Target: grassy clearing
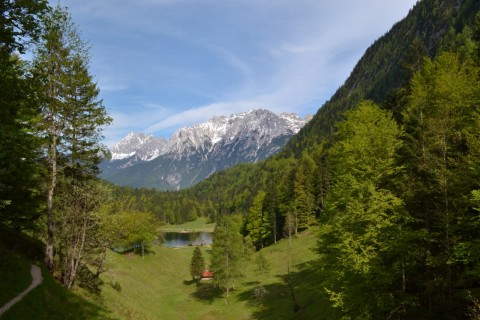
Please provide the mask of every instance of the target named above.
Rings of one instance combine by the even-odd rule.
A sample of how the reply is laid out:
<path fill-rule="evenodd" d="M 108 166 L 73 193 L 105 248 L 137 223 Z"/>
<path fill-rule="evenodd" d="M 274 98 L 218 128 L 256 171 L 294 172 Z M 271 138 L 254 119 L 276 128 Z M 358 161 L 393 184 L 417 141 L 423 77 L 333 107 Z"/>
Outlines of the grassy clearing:
<path fill-rule="evenodd" d="M 183 224 L 177 225 L 172 225 L 168 224 L 161 227 L 160 229 L 161 231 L 170 232 L 195 232 L 193 231 L 213 232 L 215 227 L 215 223 L 207 223 L 207 219 L 202 217 L 200 217 L 193 221 L 190 221 Z"/>
<path fill-rule="evenodd" d="M 221 319 L 307 319 L 318 318 L 323 304 L 319 299 L 321 290 L 315 286 L 319 275 L 314 267 L 316 256 L 312 249 L 315 244 L 314 236 L 305 232 L 292 240 L 291 247 L 289 240 L 282 240 L 277 244 L 262 250 L 270 265 L 268 274 L 261 276 L 256 272 L 255 255 L 247 267 L 247 277 L 241 280 L 226 305 L 221 293 L 208 283 L 198 285 L 192 281 L 189 272 L 189 263 L 193 253 L 193 246 L 179 249 L 163 247 L 155 247 L 143 260 L 140 256 L 111 253 L 109 257 L 111 269 L 103 277 L 107 283 L 119 283 L 121 287 L 120 293 L 107 284 L 102 293 L 104 303 L 118 317 L 124 319 L 202 319 L 208 320 Z M 285 281 L 285 276 L 290 269 L 296 297 L 301 308 L 299 312 L 294 313 L 290 289 Z M 268 291 L 263 299 L 254 298 L 254 288 L 262 286 Z M 210 247 L 204 246 L 202 250 L 208 264 Z"/>
<path fill-rule="evenodd" d="M 221 303 L 213 303 L 208 299 L 204 301 L 196 297 L 197 287 L 196 283 L 192 281 L 189 272 L 189 264 L 193 251 L 193 247 L 188 247 L 176 249 L 158 246 L 153 248 L 151 252 L 142 259 L 141 256 L 125 254 L 110 254 L 111 263 L 111 270 L 103 277 L 107 283 L 119 283 L 121 287 L 121 293 L 107 285 L 103 291 L 104 300 L 109 309 L 116 311 L 118 316 L 125 319 L 233 319 L 233 312 L 244 312 L 239 308 L 234 310 L 225 306 Z M 204 257 L 208 256 L 209 246 L 202 247 Z"/>
<path fill-rule="evenodd" d="M 220 320 L 227 319 L 305 319 L 334 318 L 331 313 L 327 313 L 324 290 L 316 285 L 322 277 L 315 265 L 316 254 L 312 250 L 315 244 L 315 238 L 312 233 L 305 232 L 291 240 L 291 247 L 288 239 L 261 250 L 270 265 L 268 274 L 260 275 L 256 272 L 255 254 L 247 267 L 247 276 L 240 281 L 226 304 L 222 294 L 208 282 L 197 285 L 190 277 L 189 264 L 195 247 L 186 247 L 178 249 L 156 246 L 143 258 L 138 255 L 109 252 L 109 271 L 102 276 L 105 283 L 101 296 L 90 296 L 83 291 L 70 292 L 55 282 L 45 269 L 41 270 L 45 281 L 10 310 L 3 315 L 1 319 L 178 319 Z M 2 256 L 0 263 L 0 302 L 4 303 L 26 288 L 30 284 L 29 264 L 34 263 L 41 265 L 40 261 L 43 254 L 43 245 L 28 238 L 19 239 L 11 236 L 0 237 L 0 252 Z M 301 310 L 294 314 L 290 288 L 284 279 L 290 269 L 295 295 Z M 266 289 L 266 295 L 261 299 L 255 298 L 254 289 L 260 286 Z M 203 246 L 201 251 L 209 264 L 210 246 Z M 118 284 L 121 290 L 114 289 L 114 284 Z"/>

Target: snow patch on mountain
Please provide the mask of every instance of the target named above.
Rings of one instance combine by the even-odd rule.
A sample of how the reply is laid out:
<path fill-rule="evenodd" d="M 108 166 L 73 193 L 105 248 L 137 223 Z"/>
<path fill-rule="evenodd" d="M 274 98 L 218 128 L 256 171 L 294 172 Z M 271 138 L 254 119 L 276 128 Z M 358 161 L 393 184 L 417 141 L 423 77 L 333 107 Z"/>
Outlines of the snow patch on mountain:
<path fill-rule="evenodd" d="M 282 113 L 278 115 L 265 109 L 257 109 L 228 116 L 216 116 L 207 121 L 188 128 L 182 128 L 174 132 L 168 140 L 143 133 L 130 133 L 110 149 L 111 160 L 102 163 L 103 177 L 115 183 L 127 185 L 157 187 L 161 189 L 176 189 L 180 187 L 187 187 L 204 179 L 216 171 L 224 169 L 241 162 L 256 162 L 262 160 L 279 152 L 289 139 L 301 129 L 312 117 L 308 116 L 303 119 L 294 113 Z M 129 182 L 135 177 L 135 183 Z"/>

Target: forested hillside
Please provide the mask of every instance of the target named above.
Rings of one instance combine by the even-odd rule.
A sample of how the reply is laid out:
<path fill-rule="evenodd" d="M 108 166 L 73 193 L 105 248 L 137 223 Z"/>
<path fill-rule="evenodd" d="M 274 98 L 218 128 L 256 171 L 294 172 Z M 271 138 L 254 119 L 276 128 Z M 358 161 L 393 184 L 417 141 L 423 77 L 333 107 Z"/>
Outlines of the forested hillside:
<path fill-rule="evenodd" d="M 343 86 L 319 111 L 312 122 L 294 138 L 282 154 L 257 165 L 238 167 L 217 174 L 194 188 L 174 194 L 150 194 L 159 200 L 161 211 L 169 210 L 177 223 L 201 214 L 217 221 L 227 214 L 240 213 L 244 216 L 243 233 L 258 248 L 274 243 L 280 238 L 311 228 L 318 228 L 318 268 L 323 274 L 322 284 L 337 315 L 355 319 L 452 319 L 467 318 L 478 312 L 477 295 L 480 287 L 478 249 L 480 238 L 478 231 L 480 140 L 480 45 L 480 26 L 479 3 L 474 1 L 447 1 L 425 0 L 419 2 L 406 19 L 399 23 L 367 51 Z M 147 190 L 123 191 L 125 196 L 144 195 Z"/>
<path fill-rule="evenodd" d="M 388 96 L 392 94 L 392 90 L 399 87 L 409 79 L 411 71 L 416 69 L 420 63 L 423 55 L 434 56 L 447 45 L 446 42 L 462 31 L 465 24 L 472 24 L 474 17 L 480 6 L 480 2 L 473 0 L 430 0 L 418 2 L 405 19 L 395 24 L 387 33 L 372 44 L 359 61 L 346 81 L 337 91 L 328 102 L 323 105 L 315 116 L 289 143 L 284 151 L 284 157 L 293 154 L 297 158 L 305 148 L 314 148 L 315 144 L 324 139 L 334 131 L 335 123 L 340 120 L 344 111 L 353 107 L 363 99 L 370 99 L 378 103 L 383 103 Z"/>
<path fill-rule="evenodd" d="M 97 177 L 101 150 L 101 129 L 111 121 L 98 95 L 99 90 L 90 73 L 88 47 L 81 39 L 64 7 L 48 8 L 45 2 L 25 1 L 4 1 L 0 29 L 0 90 L 2 94 L 1 122 L 0 223 L 9 230 L 0 236 L 23 231 L 44 242 L 44 264 L 60 284 L 69 289 L 77 285 L 96 293 L 100 291 L 108 249 L 114 247 L 145 249 L 154 242 L 159 222 L 180 223 L 202 216 L 218 223 L 211 252 L 212 270 L 221 275 L 215 282 L 227 294 L 243 271 L 242 266 L 251 249 L 268 247 L 280 239 L 315 233 L 317 259 L 308 266 L 316 271 L 315 288 L 321 288 L 318 298 L 325 304 L 325 313 L 339 319 L 478 319 L 480 312 L 480 109 L 480 3 L 475 0 L 420 0 L 410 14 L 370 47 L 337 93 L 319 111 L 312 122 L 293 139 L 281 154 L 255 165 L 241 165 L 215 174 L 193 188 L 177 192 L 161 192 L 146 189 L 118 188 L 100 182 Z M 24 52 L 28 39 L 35 47 L 32 62 L 23 61 L 18 54 Z M 294 313 L 306 306 L 294 303 Z M 230 277 L 229 266 L 240 271 Z M 289 283 L 294 302 L 294 285 Z"/>
<path fill-rule="evenodd" d="M 246 214 L 253 201 L 252 197 L 261 189 L 269 189 L 267 200 L 272 196 L 277 208 L 281 202 L 280 194 L 286 203 L 294 197 L 295 175 L 297 180 L 297 189 L 301 188 L 300 181 L 313 180 L 302 185 L 312 185 L 319 206 L 328 187 L 329 171 L 324 165 L 322 156 L 331 145 L 334 139 L 333 133 L 337 122 L 341 120 L 345 111 L 353 108 L 363 99 L 369 99 L 392 111 L 397 119 L 401 120 L 400 101 L 413 73 L 419 70 L 425 57 L 434 57 L 438 52 L 451 48 L 455 50 L 465 42 L 474 41 L 472 31 L 476 13 L 480 7 L 480 3 L 471 0 L 457 1 L 424 0 L 418 2 L 405 19 L 395 24 L 392 29 L 374 43 L 360 60 L 345 83 L 325 105 L 321 107 L 312 120 L 291 140 L 280 154 L 255 165 L 241 165 L 215 174 L 205 181 L 192 188 L 178 192 L 157 193 L 152 190 L 141 189 L 135 190 L 127 188 L 117 192 L 137 195 L 150 194 L 149 198 L 156 198 L 158 212 L 170 211 L 177 216 L 176 221 L 180 224 L 188 216 L 203 215 L 214 219 L 219 215 L 237 212 Z M 180 202 L 187 202 L 194 210 L 183 210 Z M 285 187 L 285 192 L 278 191 Z M 190 215 L 185 212 L 195 212 Z"/>

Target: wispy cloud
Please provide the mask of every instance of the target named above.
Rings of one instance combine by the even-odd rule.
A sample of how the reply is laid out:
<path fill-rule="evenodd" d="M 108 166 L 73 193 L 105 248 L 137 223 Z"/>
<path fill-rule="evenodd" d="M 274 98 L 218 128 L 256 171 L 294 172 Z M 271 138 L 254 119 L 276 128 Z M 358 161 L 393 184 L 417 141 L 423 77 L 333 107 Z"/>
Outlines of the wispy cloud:
<path fill-rule="evenodd" d="M 254 1 L 234 0 L 207 0 L 203 1 L 185 0 L 83 0 L 60 0 L 62 4 L 69 6 L 73 17 L 83 32 L 83 37 L 92 44 L 92 73 L 96 75 L 106 104 L 116 122 L 104 132 L 107 144 L 120 139 L 130 131 L 142 131 L 167 137 L 173 130 L 207 120 L 215 115 L 230 114 L 261 107 L 280 112 L 314 113 L 328 99 L 346 78 L 366 48 L 389 29 L 394 23 L 406 15 L 417 0 L 344 0 L 340 1 L 320 0 L 258 0 Z"/>

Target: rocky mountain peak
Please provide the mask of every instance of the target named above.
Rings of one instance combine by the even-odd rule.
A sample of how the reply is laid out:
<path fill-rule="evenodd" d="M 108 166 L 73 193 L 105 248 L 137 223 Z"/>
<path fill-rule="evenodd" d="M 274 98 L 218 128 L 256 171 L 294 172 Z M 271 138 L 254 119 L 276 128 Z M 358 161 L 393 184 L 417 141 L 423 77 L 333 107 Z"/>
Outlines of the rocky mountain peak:
<path fill-rule="evenodd" d="M 228 116 L 216 116 L 207 121 L 188 128 L 182 128 L 174 132 L 171 137 L 167 140 L 142 133 L 130 133 L 110 149 L 112 156 L 110 162 L 102 164 L 103 177 L 115 183 L 137 186 L 151 186 L 156 187 L 166 185 L 166 189 L 188 186 L 200 181 L 217 170 L 223 169 L 241 162 L 255 162 L 266 158 L 278 152 L 290 138 L 295 134 L 308 122 L 311 117 L 302 118 L 293 113 L 283 113 L 278 115 L 266 109 L 255 109 L 249 111 Z M 150 176 L 144 178 L 150 180 L 158 179 L 158 183 L 143 183 L 135 180 L 135 184 L 126 182 L 125 171 L 131 171 L 132 176 L 140 176 L 135 170 L 139 170 Z M 154 176 L 141 164 L 152 163 L 147 166 L 155 172 Z M 120 180 L 114 177 L 119 175 L 123 177 Z"/>

